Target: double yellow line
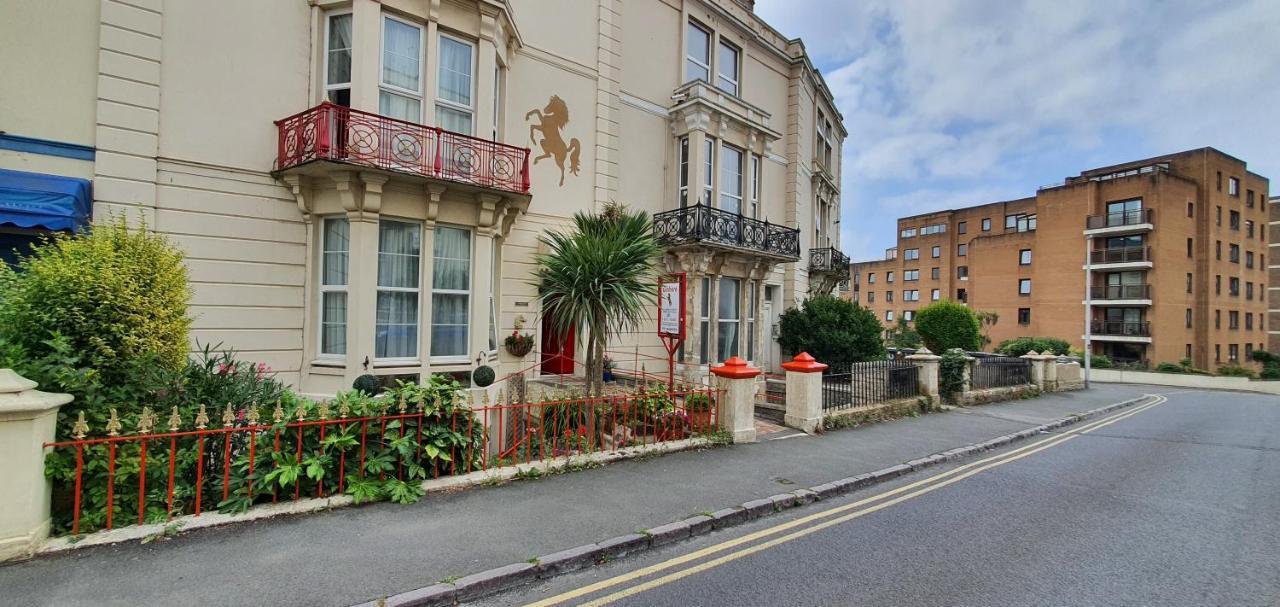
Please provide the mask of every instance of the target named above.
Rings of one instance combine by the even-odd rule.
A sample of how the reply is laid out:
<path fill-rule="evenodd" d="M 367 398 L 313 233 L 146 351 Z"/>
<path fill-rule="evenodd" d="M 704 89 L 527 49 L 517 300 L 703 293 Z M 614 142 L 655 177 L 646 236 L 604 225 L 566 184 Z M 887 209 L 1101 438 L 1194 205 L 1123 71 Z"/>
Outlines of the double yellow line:
<path fill-rule="evenodd" d="M 1167 402 L 1166 396 L 1147 394 L 1151 401 L 1130 410 L 1052 436 L 1023 447 L 957 467 L 939 474 L 844 505 L 835 507 L 685 554 L 662 562 L 532 603 L 525 607 L 549 607 L 647 577 L 670 569 L 702 560 L 706 557 L 794 529 L 788 533 L 623 589 L 582 604 L 586 607 L 603 606 L 794 540 L 889 507 L 960 481 L 979 473 L 1059 445 Z"/>

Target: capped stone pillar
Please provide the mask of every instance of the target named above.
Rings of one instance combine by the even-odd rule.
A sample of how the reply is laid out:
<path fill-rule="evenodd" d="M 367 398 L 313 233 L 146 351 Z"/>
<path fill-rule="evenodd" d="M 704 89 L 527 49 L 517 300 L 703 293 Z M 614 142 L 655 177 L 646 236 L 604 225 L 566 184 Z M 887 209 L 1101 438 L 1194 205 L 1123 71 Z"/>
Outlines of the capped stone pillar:
<path fill-rule="evenodd" d="M 73 399 L 69 394 L 48 393 L 36 390 L 37 384 L 21 376 L 11 369 L 0 369 L 0 463 L 0 486 L 5 488 L 0 494 L 0 561 L 30 557 L 49 534 L 51 525 L 50 497 L 52 488 L 44 473 L 44 443 L 54 441 L 57 409 Z"/>
<path fill-rule="evenodd" d="M 918 380 L 920 394 L 936 399 L 940 396 L 939 384 L 940 356 L 934 355 L 927 347 L 923 347 L 913 354 L 906 357 L 906 359 L 919 367 Z"/>
<path fill-rule="evenodd" d="M 821 427 L 823 418 L 822 407 L 822 372 L 829 366 L 818 362 L 806 352 L 802 352 L 789 361 L 781 364 L 786 373 L 786 410 L 784 421 L 786 426 L 798 429 L 810 434 L 814 433 Z"/>
<path fill-rule="evenodd" d="M 719 399 L 717 417 L 719 426 L 732 435 L 733 443 L 747 443 L 756 441 L 756 432 L 754 421 L 755 378 L 761 373 L 760 369 L 752 367 L 745 360 L 733 355 L 721 365 L 712 367 L 709 371 L 721 379 L 725 387 L 724 393 Z"/>
<path fill-rule="evenodd" d="M 1057 379 L 1056 356 L 1049 354 L 1040 354 L 1034 351 L 1030 351 L 1019 358 L 1030 361 L 1030 381 L 1039 387 L 1041 391 L 1052 391 L 1056 389 Z"/>

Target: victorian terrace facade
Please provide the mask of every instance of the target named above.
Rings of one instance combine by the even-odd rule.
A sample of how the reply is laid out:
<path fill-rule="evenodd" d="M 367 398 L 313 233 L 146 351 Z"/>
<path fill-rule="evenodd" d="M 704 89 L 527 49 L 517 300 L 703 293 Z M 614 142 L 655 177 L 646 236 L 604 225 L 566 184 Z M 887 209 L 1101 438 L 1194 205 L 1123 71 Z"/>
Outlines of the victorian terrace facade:
<path fill-rule="evenodd" d="M 49 177 L 68 189 L 65 222 L 12 220 L 21 210 L 0 200 L 2 236 L 17 242 L 42 229 L 78 229 L 114 214 L 142 219 L 185 251 L 193 288 L 194 341 L 237 349 L 245 359 L 266 363 L 307 394 L 332 394 L 363 373 L 410 379 L 491 364 L 500 375 L 538 362 L 510 357 L 499 344 L 518 327 L 537 336 L 544 352 L 573 358 L 575 342 L 550 340 L 531 281 L 540 234 L 567 227 L 571 215 L 615 201 L 650 212 L 668 249 L 663 270 L 688 274 L 686 361 L 694 368 L 737 354 L 771 368 L 779 361 L 770 330 L 782 309 L 847 278 L 847 259 L 838 251 L 840 152 L 845 132 L 830 92 L 798 40 L 788 40 L 753 14 L 752 2 L 739 0 L 227 0 L 51 0 L 10 7 L 0 27 L 0 62 L 10 84 L 0 91 L 0 167 L 24 176 Z M 612 345 L 623 351 L 666 357 L 652 326 Z M 550 357 L 540 373 L 571 373 L 575 365 Z"/>
<path fill-rule="evenodd" d="M 999 316 L 987 332 L 993 344 L 1018 336 L 1060 337 L 1083 348 L 1085 300 L 1091 298 L 1093 351 L 1123 361 L 1175 362 L 1188 357 L 1201 369 L 1248 360 L 1253 350 L 1266 348 L 1268 180 L 1248 170 L 1246 163 L 1210 147 L 1085 171 L 1061 184 L 1044 187 L 1031 197 L 899 219 L 897 245 L 882 259 L 852 265 L 853 300 L 873 310 L 887 327 L 933 301 L 950 298 Z"/>

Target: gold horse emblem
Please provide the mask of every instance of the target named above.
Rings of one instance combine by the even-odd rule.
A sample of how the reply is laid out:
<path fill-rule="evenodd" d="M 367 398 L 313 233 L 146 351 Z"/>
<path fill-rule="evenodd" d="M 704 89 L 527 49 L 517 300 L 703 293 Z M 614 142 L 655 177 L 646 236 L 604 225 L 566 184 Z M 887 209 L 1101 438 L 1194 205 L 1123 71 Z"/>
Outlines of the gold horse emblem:
<path fill-rule="evenodd" d="M 540 110 L 535 108 L 525 115 L 526 122 L 536 115 L 538 123 L 530 126 L 530 136 L 531 142 L 541 148 L 543 153 L 532 160 L 535 165 L 542 159 L 554 157 L 556 163 L 560 170 L 560 186 L 564 185 L 566 157 L 569 161 L 569 172 L 576 176 L 580 169 L 580 141 L 576 138 L 571 138 L 567 145 L 560 131 L 569 123 L 569 115 L 566 103 L 557 96 L 553 95 L 546 106 Z M 541 141 L 537 138 L 536 133 L 541 133 Z"/>

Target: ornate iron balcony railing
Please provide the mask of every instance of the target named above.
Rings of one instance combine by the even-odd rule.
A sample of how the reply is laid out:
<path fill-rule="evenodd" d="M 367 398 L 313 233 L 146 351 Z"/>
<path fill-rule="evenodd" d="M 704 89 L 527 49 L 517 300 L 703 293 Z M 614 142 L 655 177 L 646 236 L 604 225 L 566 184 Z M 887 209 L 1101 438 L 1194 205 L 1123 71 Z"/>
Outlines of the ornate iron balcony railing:
<path fill-rule="evenodd" d="M 789 258 L 794 261 L 799 259 L 799 230 L 774 224 L 699 204 L 655 214 L 653 219 L 655 231 L 660 241 L 667 245 L 701 244 L 718 245 L 760 253 L 775 257 Z"/>
<path fill-rule="evenodd" d="M 519 193 L 529 193 L 529 149 L 509 145 L 324 102 L 320 105 L 275 122 L 278 128 L 278 151 L 276 169 L 282 171 L 318 160 L 346 163 Z"/>
<path fill-rule="evenodd" d="M 821 272 L 849 274 L 850 258 L 838 249 L 831 247 L 809 249 L 809 272 Z"/>

